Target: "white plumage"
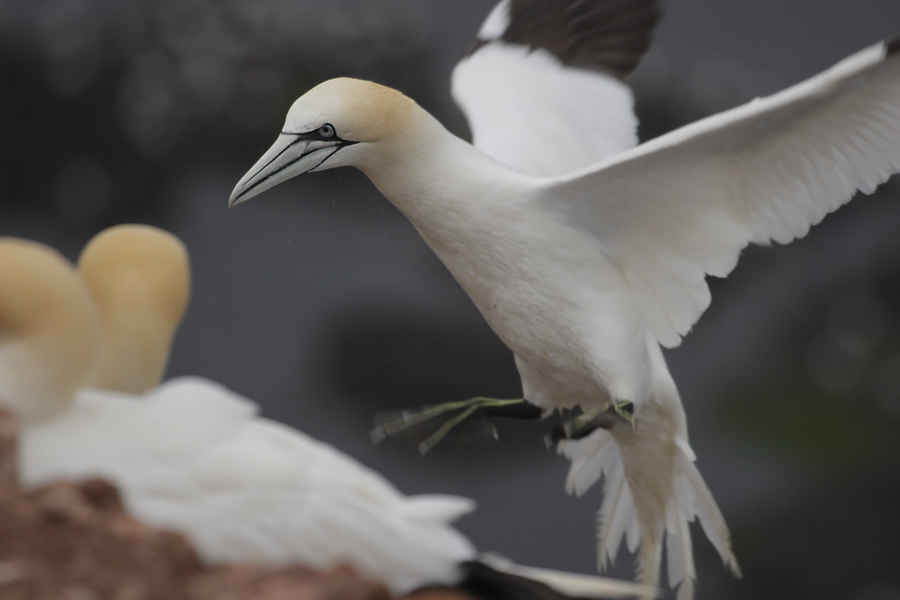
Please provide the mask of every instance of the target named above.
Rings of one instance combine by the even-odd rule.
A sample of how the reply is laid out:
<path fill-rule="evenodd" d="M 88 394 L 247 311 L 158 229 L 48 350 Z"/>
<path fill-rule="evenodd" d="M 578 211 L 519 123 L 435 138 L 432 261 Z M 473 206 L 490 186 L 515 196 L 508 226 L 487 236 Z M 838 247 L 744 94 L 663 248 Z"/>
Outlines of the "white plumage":
<path fill-rule="evenodd" d="M 601 252 L 620 272 L 627 274 L 629 287 L 651 332 L 664 346 L 675 347 L 711 302 L 705 275 L 724 277 L 735 267 L 740 249 L 748 244 L 787 243 L 803 235 L 826 215 L 851 199 L 857 189 L 868 194 L 900 168 L 900 60 L 887 60 L 887 44 L 878 44 L 851 56 L 828 71 L 777 94 L 699 121 L 613 158 L 587 173 L 557 182 L 553 199 L 547 199 L 544 208 L 573 226 L 604 242 Z"/>
<path fill-rule="evenodd" d="M 638 554 L 641 581 L 655 584 L 665 541 L 669 580 L 683 599 L 692 597 L 695 574 L 688 523 L 696 517 L 727 565 L 738 574 L 725 522 L 694 464 L 683 408 L 659 347 L 675 347 L 711 302 L 706 275 L 727 276 L 745 245 L 794 240 L 860 190 L 869 194 L 900 167 L 900 43 L 881 43 L 859 52 L 822 74 L 775 95 L 701 121 L 634 148 L 634 119 L 629 91 L 618 81 L 583 65 L 577 47 L 591 37 L 584 24 L 609 12 L 611 28 L 654 22 L 654 2 L 554 2 L 550 0 L 503 1 L 490 16 L 479 39 L 454 73 L 454 94 L 471 120 L 475 147 L 451 135 L 434 119 L 401 93 L 368 82 L 340 79 L 323 83 L 293 103 L 278 141 L 237 184 L 229 203 L 238 204 L 297 174 L 341 166 L 356 166 L 403 212 L 469 295 L 492 329 L 514 353 L 525 398 L 546 411 L 577 406 L 592 411 L 623 400 L 634 403 L 636 427 L 620 424 L 559 446 L 572 462 L 567 488 L 578 495 L 605 476 L 605 497 L 600 510 L 599 566 L 612 559 L 623 541 Z M 640 39 L 610 35 L 628 48 L 588 48 L 585 55 L 610 56 L 609 70 L 620 74 L 629 70 L 615 60 L 643 51 Z M 603 19 L 594 33 L 602 37 Z"/>

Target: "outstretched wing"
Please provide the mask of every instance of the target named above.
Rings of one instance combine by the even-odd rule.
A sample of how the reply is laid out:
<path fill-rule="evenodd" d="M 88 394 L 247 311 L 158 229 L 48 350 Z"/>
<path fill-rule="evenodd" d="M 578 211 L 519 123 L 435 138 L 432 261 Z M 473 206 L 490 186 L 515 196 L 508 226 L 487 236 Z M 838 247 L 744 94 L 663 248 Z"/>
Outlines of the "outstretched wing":
<path fill-rule="evenodd" d="M 772 96 L 696 122 L 615 157 L 596 168 L 545 183 L 545 208 L 568 224 L 595 237 L 599 251 L 620 270 L 641 309 L 647 325 L 663 346 L 675 347 L 711 302 L 705 275 L 726 276 L 735 266 L 740 250 L 749 243 L 785 243 L 802 236 L 826 215 L 851 199 L 858 189 L 868 194 L 900 169 L 900 39 L 866 48 L 819 75 Z"/>
<path fill-rule="evenodd" d="M 490 14 L 473 44 L 455 68 L 452 80 L 453 96 L 469 120 L 475 147 L 520 172 L 538 176 L 560 176 L 590 166 L 637 144 L 636 126 L 631 90 L 621 80 L 633 70 L 648 47 L 651 33 L 660 15 L 656 0 L 503 0 Z"/>

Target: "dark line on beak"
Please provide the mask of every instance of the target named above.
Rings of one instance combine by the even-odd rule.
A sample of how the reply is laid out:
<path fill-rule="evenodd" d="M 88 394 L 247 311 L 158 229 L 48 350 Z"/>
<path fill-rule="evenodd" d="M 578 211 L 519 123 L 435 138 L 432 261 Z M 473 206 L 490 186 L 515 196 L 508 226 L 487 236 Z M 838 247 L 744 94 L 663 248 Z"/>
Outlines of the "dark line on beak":
<path fill-rule="evenodd" d="M 330 153 L 321 160 L 316 166 L 311 168 L 307 172 L 313 171 L 319 167 L 329 158 L 334 155 L 337 151 L 343 147 L 343 145 L 336 145 L 334 151 Z"/>
<path fill-rule="evenodd" d="M 263 178 L 255 182 L 244 190 L 235 200 L 237 200 L 259 185 L 267 181 L 277 174 L 278 174 L 312 152 L 306 152 L 274 171 Z M 343 142 L 333 145 L 333 151 L 328 154 L 314 167 L 305 171 L 308 172 L 314 170 L 320 166 L 329 158 L 339 150 L 345 146 L 353 144 L 357 142 Z M 298 141 L 304 141 L 301 139 L 293 142 L 253 175 L 255 177 L 267 166 L 291 146 Z M 313 153 L 322 150 L 326 148 L 319 148 L 312 151 Z"/>
<path fill-rule="evenodd" d="M 294 140 L 283 149 L 275 156 L 258 170 L 251 178 L 255 177 L 261 173 L 264 170 L 285 152 L 299 142 L 304 140 L 303 138 L 299 137 Z M 287 164 L 292 164 L 291 162 Z M 251 189 L 252 187 L 247 189 Z"/>

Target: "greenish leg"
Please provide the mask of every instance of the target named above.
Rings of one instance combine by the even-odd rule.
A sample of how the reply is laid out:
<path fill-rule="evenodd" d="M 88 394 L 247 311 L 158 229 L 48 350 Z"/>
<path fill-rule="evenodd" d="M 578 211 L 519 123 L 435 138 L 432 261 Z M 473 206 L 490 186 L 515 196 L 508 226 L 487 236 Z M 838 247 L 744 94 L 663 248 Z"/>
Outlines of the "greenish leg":
<path fill-rule="evenodd" d="M 425 454 L 458 426 L 474 416 L 485 417 L 505 417 L 525 419 L 536 419 L 541 417 L 542 411 L 536 406 L 523 399 L 500 399 L 484 397 L 475 397 L 471 399 L 446 403 L 393 413 L 381 413 L 376 416 L 376 426 L 369 434 L 374 443 L 379 443 L 389 438 L 404 437 L 423 440 L 417 444 L 420 453 Z M 429 425 L 432 420 L 438 421 L 439 427 L 427 434 L 421 434 L 421 428 Z M 492 436 L 496 440 L 496 431 L 491 424 L 488 430 Z M 453 415 L 443 420 L 438 418 Z"/>
<path fill-rule="evenodd" d="M 582 414 L 564 423 L 560 430 L 551 435 L 551 441 L 558 441 L 562 439 L 581 439 L 600 428 L 607 429 L 620 422 L 626 422 L 633 428 L 635 427 L 634 406 L 631 401 L 620 401 L 605 404 L 601 407 L 589 410 Z"/>
<path fill-rule="evenodd" d="M 634 429 L 635 425 L 634 404 L 629 401 L 621 401 L 612 403 L 612 409 L 626 422 Z"/>
<path fill-rule="evenodd" d="M 456 416 L 447 421 L 434 433 L 418 445 L 419 452 L 423 455 L 436 446 L 452 429 L 472 415 L 479 407 L 476 405 L 472 405 Z"/>
<path fill-rule="evenodd" d="M 480 398 L 473 398 L 467 400 L 443 403 L 444 404 L 425 406 L 417 409 L 405 410 L 398 413 L 379 413 L 376 417 L 376 427 L 371 431 L 370 435 L 374 443 L 379 443 L 404 431 L 415 425 L 422 423 L 449 412 L 461 409 L 467 409 Z"/>

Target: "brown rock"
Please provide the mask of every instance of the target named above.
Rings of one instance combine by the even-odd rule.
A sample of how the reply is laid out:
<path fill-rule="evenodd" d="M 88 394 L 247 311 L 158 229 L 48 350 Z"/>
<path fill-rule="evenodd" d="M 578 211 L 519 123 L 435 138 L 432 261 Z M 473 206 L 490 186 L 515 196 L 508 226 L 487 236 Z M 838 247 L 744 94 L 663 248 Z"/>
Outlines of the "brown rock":
<path fill-rule="evenodd" d="M 391 596 L 383 585 L 362 580 L 350 567 L 342 567 L 326 572 L 317 571 L 303 567 L 289 567 L 275 570 L 249 566 L 234 566 L 209 570 L 192 578 L 188 588 L 194 600 L 242 600 L 249 597 L 255 600 L 390 600 Z"/>
<path fill-rule="evenodd" d="M 42 600 L 46 598 L 80 600 L 188 600 L 183 581 L 200 568 L 200 563 L 183 538 L 170 533 L 161 533 L 147 527 L 121 512 L 121 508 L 96 505 L 92 495 L 97 484 L 76 484 L 60 482 L 26 494 L 7 487 L 0 495 L 0 599 Z M 120 534 L 124 522 L 129 535 Z"/>

